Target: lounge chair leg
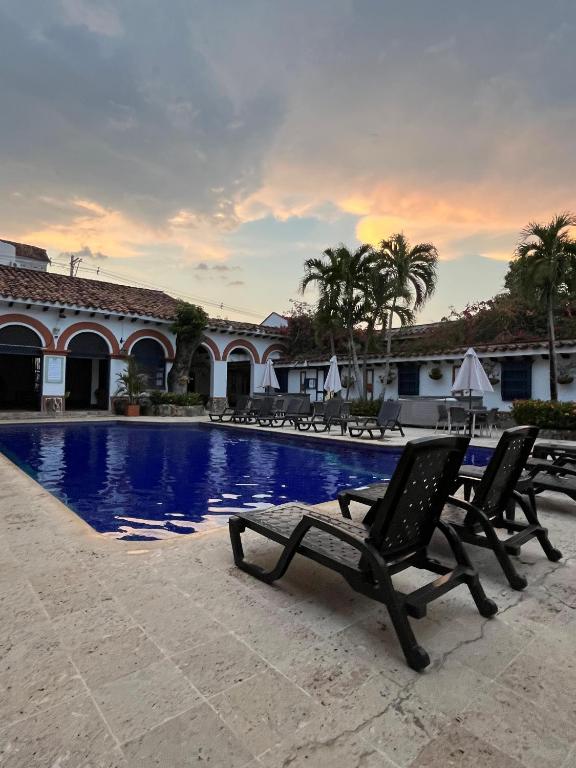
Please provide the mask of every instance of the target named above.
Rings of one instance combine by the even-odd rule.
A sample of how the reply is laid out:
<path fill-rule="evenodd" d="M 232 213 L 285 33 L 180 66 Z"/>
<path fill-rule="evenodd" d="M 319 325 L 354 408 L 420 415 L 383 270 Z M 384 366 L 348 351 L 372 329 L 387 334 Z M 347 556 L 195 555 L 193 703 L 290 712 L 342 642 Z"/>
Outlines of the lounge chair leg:
<path fill-rule="evenodd" d="M 338 501 L 341 513 L 343 517 L 347 519 L 351 519 L 351 515 L 349 506 L 351 501 L 343 494 L 338 494 Z"/>
<path fill-rule="evenodd" d="M 519 493 L 516 498 L 526 518 L 530 524 L 538 526 L 539 530 L 536 531 L 535 534 L 546 556 L 550 561 L 555 562 L 562 558 L 562 552 L 553 546 L 549 539 L 547 529 L 542 527 L 537 516 L 535 497 L 533 493 L 529 493 L 527 501 Z"/>
<path fill-rule="evenodd" d="M 502 542 L 498 537 L 491 525 L 483 516 L 477 516 L 480 523 L 495 555 L 499 562 L 511 587 L 516 590 L 523 590 L 527 585 L 527 580 L 517 572 Z"/>
<path fill-rule="evenodd" d="M 418 644 L 409 621 L 406 611 L 403 607 L 399 606 L 396 600 L 387 605 L 390 617 L 407 662 L 410 667 L 418 672 L 430 665 L 430 657 L 424 648 Z"/>
<path fill-rule="evenodd" d="M 462 543 L 454 529 L 448 524 L 441 520 L 438 522 L 438 528 L 444 535 L 451 549 L 458 564 L 469 568 L 476 574 L 465 581 L 478 610 L 481 615 L 488 618 L 494 615 L 498 612 L 498 605 L 486 595 L 477 572 L 472 563 Z"/>
<path fill-rule="evenodd" d="M 255 564 L 246 562 L 241 541 L 241 534 L 245 529 L 245 525 L 241 519 L 232 516 L 229 520 L 229 528 L 234 560 L 237 567 L 264 582 L 271 583 L 279 579 L 284 575 L 297 551 L 298 547 L 310 526 L 305 520 L 301 521 L 293 531 L 276 564 L 271 570 L 267 571 Z"/>

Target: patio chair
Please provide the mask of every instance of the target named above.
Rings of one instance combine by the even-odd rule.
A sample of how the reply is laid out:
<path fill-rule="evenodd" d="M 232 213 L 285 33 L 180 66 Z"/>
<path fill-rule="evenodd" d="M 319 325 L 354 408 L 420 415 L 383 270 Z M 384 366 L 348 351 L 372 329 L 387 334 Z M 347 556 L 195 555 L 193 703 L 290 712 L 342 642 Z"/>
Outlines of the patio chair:
<path fill-rule="evenodd" d="M 468 427 L 469 419 L 465 408 L 458 406 L 452 406 L 448 408 L 448 431 L 451 432 L 455 431 L 459 433 L 461 429 L 464 433 Z"/>
<path fill-rule="evenodd" d="M 307 431 L 312 428 L 315 432 L 321 432 L 330 431 L 331 426 L 335 423 L 339 423 L 342 406 L 344 401 L 338 398 L 333 398 L 325 402 L 321 414 L 314 413 L 312 416 L 301 416 L 294 421 L 294 426 L 300 431 Z"/>
<path fill-rule="evenodd" d="M 229 525 L 234 561 L 239 568 L 267 583 L 271 583 L 283 576 L 297 553 L 341 574 L 354 590 L 386 605 L 408 665 L 420 671 L 431 663 L 428 653 L 418 644 L 408 618 L 423 618 L 426 614 L 427 604 L 461 584 L 467 585 L 480 613 L 488 618 L 497 612 L 497 605 L 485 595 L 477 573 L 453 530 L 439 518 L 470 440 L 466 437 L 432 437 L 411 441 L 406 446 L 389 485 L 388 494 L 375 505 L 368 525 L 342 520 L 296 502 L 272 509 L 242 512 L 230 518 Z M 283 551 L 274 567 L 270 571 L 245 560 L 241 536 L 247 528 L 282 545 Z M 405 595 L 394 587 L 391 577 L 409 567 L 413 567 L 439 574 L 439 578 Z M 428 546 L 436 529 L 444 535 L 456 561 L 456 565 L 447 565 L 429 557 Z"/>
<path fill-rule="evenodd" d="M 438 429 L 445 430 L 449 430 L 449 425 L 450 425 L 448 409 L 446 405 L 442 403 L 437 405 L 438 413 L 434 431 L 437 433 Z"/>
<path fill-rule="evenodd" d="M 518 574 L 509 555 L 519 555 L 523 545 L 533 538 L 537 539 L 548 559 L 554 562 L 562 557 L 562 553 L 551 545 L 547 530 L 539 522 L 534 496 L 533 479 L 524 472 L 539 429 L 525 426 L 505 430 L 502 435 L 488 465 L 484 468 L 463 466 L 460 471 L 457 486 L 463 486 L 465 498 L 459 499 L 452 496 L 449 504 L 454 508 L 462 510 L 467 513 L 462 523 L 450 522 L 464 542 L 491 549 L 497 558 L 511 586 L 521 591 L 527 584 L 526 579 Z M 521 510 L 528 522 L 520 522 L 515 519 L 516 508 Z M 500 538 L 496 533 L 496 529 L 506 530 L 511 536 Z"/>
<path fill-rule="evenodd" d="M 387 400 L 382 403 L 377 417 L 349 417 L 348 432 L 353 437 L 359 437 L 366 433 L 368 433 L 370 439 L 377 437 L 383 438 L 386 430 L 393 431 L 399 431 L 402 436 L 405 435 L 399 420 L 402 404 L 396 401 L 391 401 Z M 378 435 L 374 434 L 377 431 Z"/>
<path fill-rule="evenodd" d="M 211 422 L 227 422 L 234 421 L 235 417 L 240 417 L 247 414 L 249 412 L 251 405 L 251 399 L 247 396 L 239 396 L 235 406 L 227 406 L 221 411 L 212 411 L 208 413 Z"/>
<path fill-rule="evenodd" d="M 493 431 L 499 428 L 499 412 L 498 408 L 493 408 L 483 412 L 476 413 L 476 426 L 478 426 L 480 437 L 485 431 L 488 437 L 492 437 Z"/>

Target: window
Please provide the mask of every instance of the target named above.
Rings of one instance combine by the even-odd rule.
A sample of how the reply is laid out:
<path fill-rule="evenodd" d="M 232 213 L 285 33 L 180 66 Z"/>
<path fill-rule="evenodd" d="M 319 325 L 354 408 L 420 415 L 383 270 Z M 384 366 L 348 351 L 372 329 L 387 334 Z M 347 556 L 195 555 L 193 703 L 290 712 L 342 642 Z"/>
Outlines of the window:
<path fill-rule="evenodd" d="M 503 401 L 511 401 L 517 399 L 530 399 L 532 394 L 532 362 L 529 360 L 517 359 L 510 359 L 502 362 L 501 392 Z"/>
<path fill-rule="evenodd" d="M 164 349 L 158 342 L 152 339 L 146 338 L 140 340 L 135 343 L 131 350 L 131 354 L 136 360 L 139 372 L 144 376 L 146 389 L 164 389 L 165 383 L 165 354 Z"/>
<path fill-rule="evenodd" d="M 416 363 L 398 363 L 398 396 L 419 396 L 419 365 Z"/>

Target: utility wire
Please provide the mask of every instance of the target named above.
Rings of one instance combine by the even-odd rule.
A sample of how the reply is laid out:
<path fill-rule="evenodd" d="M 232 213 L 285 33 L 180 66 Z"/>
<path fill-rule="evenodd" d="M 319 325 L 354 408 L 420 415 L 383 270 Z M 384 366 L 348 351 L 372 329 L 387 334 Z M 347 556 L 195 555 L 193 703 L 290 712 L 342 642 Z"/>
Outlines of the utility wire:
<path fill-rule="evenodd" d="M 124 275 L 106 270 L 100 267 L 93 267 L 78 265 L 76 272 L 80 269 L 84 271 L 95 273 L 96 277 L 101 275 L 114 278 L 118 280 L 126 281 L 130 284 L 146 288 L 165 291 L 175 295 L 180 298 L 187 299 L 208 307 L 213 307 L 222 310 L 227 310 L 261 319 L 261 314 L 244 308 L 238 307 L 192 295 L 188 295 L 177 291 L 171 288 L 134 279 L 130 276 Z M 50 264 L 60 267 L 68 269 L 70 264 L 52 259 Z"/>

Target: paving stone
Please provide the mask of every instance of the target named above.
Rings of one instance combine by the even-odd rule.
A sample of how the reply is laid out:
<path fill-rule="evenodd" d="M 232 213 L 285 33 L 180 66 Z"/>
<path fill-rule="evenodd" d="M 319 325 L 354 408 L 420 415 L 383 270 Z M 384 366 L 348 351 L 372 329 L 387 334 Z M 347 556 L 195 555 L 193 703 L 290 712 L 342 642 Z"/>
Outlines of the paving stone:
<path fill-rule="evenodd" d="M 206 611 L 187 596 L 174 589 L 164 597 L 143 602 L 140 608 L 135 608 L 131 612 L 136 621 L 141 624 L 153 640 L 167 653 L 172 654 L 203 643 L 215 641 L 227 632 L 226 628 L 211 617 Z"/>
<path fill-rule="evenodd" d="M 185 711 L 201 701 L 201 697 L 176 666 L 168 660 L 163 660 L 98 687 L 92 689 L 92 693 L 113 732 L 120 741 L 127 741 L 136 737 L 164 721 Z"/>
<path fill-rule="evenodd" d="M 449 718 L 431 707 L 416 696 L 408 689 L 401 689 L 396 697 L 388 704 L 383 712 L 370 720 L 358 733 L 368 742 L 387 754 L 398 766 L 408 766 L 417 756 L 424 746 L 441 733 L 450 723 Z"/>
<path fill-rule="evenodd" d="M 7 728 L 0 730 L 0 764 L 4 768 L 65 768 L 111 768 L 115 765 L 122 766 L 121 757 L 115 750 L 115 743 L 105 724 L 88 696 L 84 695 L 44 711 L 31 718 L 17 722 Z"/>
<path fill-rule="evenodd" d="M 348 731 L 336 732 L 329 721 L 322 720 L 311 724 L 299 730 L 288 739 L 260 756 L 259 761 L 264 768 L 324 768 L 352 768 L 356 766 L 364 768 L 395 768 L 395 764 L 357 735 Z"/>
<path fill-rule="evenodd" d="M 103 639 L 121 632 L 135 626 L 135 620 L 126 612 L 122 612 L 120 607 L 114 601 L 107 601 L 93 606 L 88 606 L 80 610 L 57 617 L 52 623 L 64 646 L 70 649 L 74 649 L 86 643 L 92 643 L 99 639 Z"/>
<path fill-rule="evenodd" d="M 258 674 L 214 697 L 210 701 L 224 721 L 247 745 L 254 755 L 260 754 L 320 715 L 320 708 L 309 696 L 277 672 L 270 670 Z"/>
<path fill-rule="evenodd" d="M 9 640 L 3 639 L 0 645 L 0 723 L 6 724 L 29 717 L 46 708 L 55 706 L 85 691 L 84 685 L 68 658 L 55 634 L 45 621 L 22 629 Z"/>
<path fill-rule="evenodd" d="M 228 768 L 244 768 L 254 757 L 239 738 L 235 736 L 207 704 L 201 704 L 151 730 L 144 735 L 123 745 L 122 749 L 127 760 L 129 768 L 189 768 L 209 766 Z"/>
<path fill-rule="evenodd" d="M 576 721 L 564 720 L 545 709 L 536 706 L 529 700 L 515 692 L 494 683 L 459 715 L 460 722 L 471 732 L 489 742 L 511 757 L 515 758 L 528 768 L 555 768 L 561 766 L 569 754 L 571 745 L 576 741 Z"/>
<path fill-rule="evenodd" d="M 157 646 L 144 634 L 140 628 L 134 627 L 119 633 L 84 643 L 75 648 L 71 649 L 70 654 L 89 686 L 94 687 L 110 681 L 145 667 L 161 658 L 161 653 Z"/>
<path fill-rule="evenodd" d="M 513 758 L 506 755 L 488 742 L 478 738 L 462 727 L 453 723 L 441 734 L 426 745 L 415 760 L 411 763 L 409 768 L 523 768 L 522 764 Z"/>
<path fill-rule="evenodd" d="M 576 722 L 576 653 L 566 656 L 552 652 L 546 656 L 533 655 L 529 650 L 521 654 L 498 676 L 497 681 L 508 688 L 518 692 L 538 706 L 565 719 Z"/>
<path fill-rule="evenodd" d="M 221 692 L 268 668 L 266 662 L 232 634 L 221 636 L 216 642 L 202 644 L 173 656 L 173 660 L 187 677 L 204 696 L 209 697 Z"/>

